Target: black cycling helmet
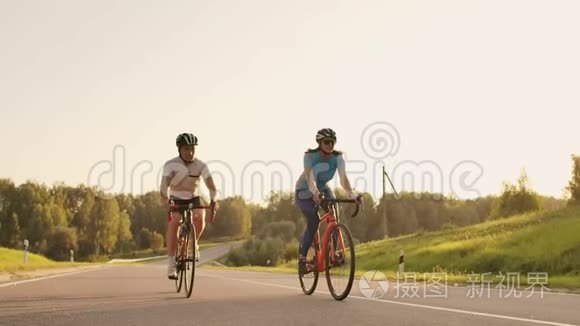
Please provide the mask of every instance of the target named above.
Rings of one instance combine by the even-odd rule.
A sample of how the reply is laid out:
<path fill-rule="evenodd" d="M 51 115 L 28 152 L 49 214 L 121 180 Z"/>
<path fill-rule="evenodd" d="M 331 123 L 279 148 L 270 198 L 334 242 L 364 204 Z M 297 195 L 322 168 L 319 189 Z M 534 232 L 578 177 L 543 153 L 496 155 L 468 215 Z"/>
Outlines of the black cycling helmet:
<path fill-rule="evenodd" d="M 316 135 L 316 142 L 320 142 L 323 139 L 328 138 L 332 139 L 336 142 L 337 139 L 336 134 L 332 129 L 328 128 L 324 128 L 319 130 Z"/>
<path fill-rule="evenodd" d="M 190 133 L 183 133 L 179 135 L 178 135 L 176 139 L 176 145 L 179 149 L 182 146 L 189 146 L 193 145 L 194 146 L 198 145 L 198 141 L 197 137 Z"/>

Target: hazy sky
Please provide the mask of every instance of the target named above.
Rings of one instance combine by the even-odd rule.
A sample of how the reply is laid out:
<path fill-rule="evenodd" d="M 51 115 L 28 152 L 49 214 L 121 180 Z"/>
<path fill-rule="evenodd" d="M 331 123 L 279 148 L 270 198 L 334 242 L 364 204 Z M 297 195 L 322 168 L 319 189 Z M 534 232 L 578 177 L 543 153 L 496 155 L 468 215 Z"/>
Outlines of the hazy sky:
<path fill-rule="evenodd" d="M 571 176 L 571 153 L 580 153 L 578 133 L 580 98 L 580 2 L 576 1 L 230 1 L 0 1 L 0 142 L 1 148 L 0 175 L 21 182 L 33 180 L 50 184 L 54 182 L 98 184 L 112 191 L 143 191 L 157 189 L 157 175 L 164 162 L 177 154 L 173 143 L 178 132 L 190 131 L 199 136 L 198 157 L 212 164 L 226 196 L 236 192 L 259 201 L 262 196 L 251 191 L 252 172 L 266 175 L 264 194 L 272 188 L 290 190 L 301 170 L 303 150 L 314 145 L 314 132 L 323 126 L 335 129 L 357 188 L 380 195 L 380 172 L 372 168 L 375 159 L 369 155 L 366 127 L 376 122 L 388 122 L 386 143 L 375 142 L 376 156 L 385 162 L 399 189 L 432 190 L 445 193 L 460 192 L 459 198 L 500 192 L 502 180 L 514 181 L 525 166 L 536 191 L 559 197 Z M 270 184 L 270 176 L 284 165 L 263 168 L 254 161 L 275 161 L 289 166 L 281 181 Z M 431 189 L 417 182 L 425 170 L 443 181 Z M 116 145 L 115 176 L 103 173 Z M 405 181 L 403 170 L 417 177 L 414 184 Z M 453 177 L 452 169 L 463 160 L 478 162 L 460 166 Z M 414 168 L 406 162 L 434 161 Z M 456 191 L 463 177 L 468 186 Z"/>

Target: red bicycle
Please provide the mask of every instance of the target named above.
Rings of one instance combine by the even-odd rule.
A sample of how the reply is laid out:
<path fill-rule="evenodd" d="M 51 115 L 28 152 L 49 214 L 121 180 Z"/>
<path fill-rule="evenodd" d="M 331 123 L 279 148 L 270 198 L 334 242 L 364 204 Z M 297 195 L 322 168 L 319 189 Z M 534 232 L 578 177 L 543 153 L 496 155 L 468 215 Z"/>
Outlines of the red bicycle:
<path fill-rule="evenodd" d="M 319 231 L 317 230 L 312 246 L 309 249 L 306 259 L 306 273 L 303 274 L 298 272 L 301 286 L 304 293 L 310 295 L 315 291 L 318 281 L 319 273 L 325 272 L 328 287 L 333 298 L 337 300 L 342 300 L 348 296 L 351 290 L 354 278 L 355 268 L 355 250 L 351 232 L 345 224 L 340 223 L 337 203 L 351 203 L 357 205 L 352 217 L 356 216 L 362 203 L 361 200 L 362 195 L 358 195 L 357 199 L 322 199 L 320 206 L 326 213 L 318 219 L 327 222 L 326 229 L 323 236 L 322 247 L 320 247 Z"/>
<path fill-rule="evenodd" d="M 183 282 L 185 281 L 185 294 L 188 299 L 191 295 L 194 281 L 195 271 L 195 264 L 198 259 L 196 250 L 197 246 L 196 232 L 195 227 L 194 220 L 201 217 L 193 213 L 195 209 L 211 209 L 210 223 L 214 223 L 216 211 L 215 202 L 208 206 L 197 206 L 192 203 L 181 205 L 170 203 L 170 212 L 178 211 L 183 213 L 183 217 L 180 222 L 180 225 L 177 232 L 178 238 L 176 253 L 175 257 L 176 261 L 176 266 L 178 278 L 176 280 L 176 290 L 179 294 L 181 290 Z"/>

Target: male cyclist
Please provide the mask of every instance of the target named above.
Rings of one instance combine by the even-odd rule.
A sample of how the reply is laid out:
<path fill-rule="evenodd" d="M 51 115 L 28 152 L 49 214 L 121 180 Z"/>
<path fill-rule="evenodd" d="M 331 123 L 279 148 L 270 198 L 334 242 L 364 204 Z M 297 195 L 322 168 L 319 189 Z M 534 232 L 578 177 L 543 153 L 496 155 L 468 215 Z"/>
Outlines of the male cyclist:
<path fill-rule="evenodd" d="M 200 196 L 199 198 L 200 179 L 203 179 L 209 191 L 211 203 L 215 206 L 215 200 L 217 191 L 211 174 L 206 164 L 195 157 L 195 148 L 198 143 L 197 137 L 189 133 L 181 133 L 176 140 L 176 145 L 178 149 L 178 156 L 166 162 L 164 166 L 160 189 L 162 200 L 166 208 L 169 209 L 169 203 L 170 198 L 176 205 L 185 205 L 191 203 L 197 206 L 201 206 Z M 168 267 L 168 279 L 177 279 L 175 254 L 177 243 L 177 229 L 184 212 L 173 212 L 168 216 L 169 222 L 166 237 L 167 241 Z M 194 219 L 196 232 L 196 237 L 198 241 L 205 227 L 205 211 L 198 209 L 193 213 L 198 217 Z M 195 257 L 199 257 L 198 253 Z"/>
<path fill-rule="evenodd" d="M 346 191 L 349 198 L 354 199 L 358 198 L 351 187 L 345 168 L 345 162 L 341 152 L 334 150 L 337 139 L 336 134 L 331 128 L 325 128 L 318 131 L 316 135 L 317 148 L 309 150 L 304 154 L 304 170 L 296 184 L 295 195 L 297 205 L 307 220 L 307 226 L 302 239 L 301 248 L 299 255 L 299 270 L 303 275 L 306 271 L 306 256 L 318 229 L 319 222 L 318 207 L 320 203 L 320 195 L 323 194 L 326 199 L 335 199 L 334 195 L 327 183 L 333 178 L 337 171 L 339 175 L 342 188 Z"/>

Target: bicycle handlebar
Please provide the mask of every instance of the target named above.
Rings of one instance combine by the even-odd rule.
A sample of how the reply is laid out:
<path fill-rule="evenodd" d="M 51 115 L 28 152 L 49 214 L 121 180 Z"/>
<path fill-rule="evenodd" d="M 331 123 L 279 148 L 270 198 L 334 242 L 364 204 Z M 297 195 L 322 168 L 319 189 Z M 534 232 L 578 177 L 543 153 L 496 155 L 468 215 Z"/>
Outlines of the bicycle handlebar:
<path fill-rule="evenodd" d="M 352 216 L 351 217 L 353 218 L 357 216 L 359 211 L 362 204 L 362 195 L 358 195 L 356 199 L 325 199 L 322 194 L 321 197 L 321 202 L 320 206 L 323 207 L 327 207 L 328 204 L 341 203 L 349 203 L 356 204 L 356 207 L 354 212 Z"/>
<path fill-rule="evenodd" d="M 196 209 L 212 209 L 215 207 L 211 206 L 197 206 L 192 204 L 188 204 L 184 205 L 172 204 L 174 205 L 170 205 L 170 211 L 183 210 L 187 210 L 187 209 L 191 210 Z"/>
<path fill-rule="evenodd" d="M 212 210 L 209 223 L 214 225 L 216 214 L 216 207 L 215 203 L 210 205 L 195 205 L 192 203 L 187 204 L 183 205 L 175 204 L 170 202 L 169 211 L 172 212 L 182 210 L 206 209 L 210 209 Z"/>

